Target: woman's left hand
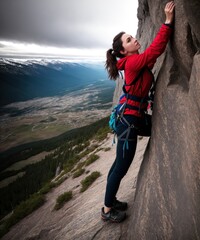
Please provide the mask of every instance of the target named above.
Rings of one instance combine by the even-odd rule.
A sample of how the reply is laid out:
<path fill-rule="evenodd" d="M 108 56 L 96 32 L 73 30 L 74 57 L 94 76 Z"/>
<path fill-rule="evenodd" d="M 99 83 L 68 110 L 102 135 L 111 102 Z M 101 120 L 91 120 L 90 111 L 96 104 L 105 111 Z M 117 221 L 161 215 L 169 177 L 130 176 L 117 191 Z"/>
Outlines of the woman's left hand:
<path fill-rule="evenodd" d="M 175 5 L 173 1 L 169 2 L 168 2 L 165 7 L 164 11 L 166 16 L 166 19 L 165 24 L 171 24 L 173 22 L 174 16 L 174 11 Z"/>

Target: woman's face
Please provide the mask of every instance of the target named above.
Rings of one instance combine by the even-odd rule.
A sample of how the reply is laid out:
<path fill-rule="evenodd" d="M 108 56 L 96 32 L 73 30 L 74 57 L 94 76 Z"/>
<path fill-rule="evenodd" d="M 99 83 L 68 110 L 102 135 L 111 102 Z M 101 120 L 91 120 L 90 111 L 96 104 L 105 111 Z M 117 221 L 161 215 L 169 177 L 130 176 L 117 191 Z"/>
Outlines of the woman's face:
<path fill-rule="evenodd" d="M 134 38 L 130 35 L 125 33 L 126 34 L 123 34 L 121 38 L 122 42 L 122 45 L 124 49 L 124 50 L 120 52 L 124 55 L 127 56 L 137 53 L 141 46 L 138 42 L 136 38 Z"/>

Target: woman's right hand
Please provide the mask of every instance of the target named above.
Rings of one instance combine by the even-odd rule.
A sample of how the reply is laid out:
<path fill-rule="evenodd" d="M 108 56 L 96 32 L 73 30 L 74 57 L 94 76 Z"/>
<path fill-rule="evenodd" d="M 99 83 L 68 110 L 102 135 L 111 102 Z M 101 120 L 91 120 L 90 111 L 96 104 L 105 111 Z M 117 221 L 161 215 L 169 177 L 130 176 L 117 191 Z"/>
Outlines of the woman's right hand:
<path fill-rule="evenodd" d="M 165 25 L 166 24 L 171 24 L 173 22 L 174 16 L 174 10 L 175 6 L 174 1 L 171 1 L 167 3 L 164 10 L 166 17 Z"/>

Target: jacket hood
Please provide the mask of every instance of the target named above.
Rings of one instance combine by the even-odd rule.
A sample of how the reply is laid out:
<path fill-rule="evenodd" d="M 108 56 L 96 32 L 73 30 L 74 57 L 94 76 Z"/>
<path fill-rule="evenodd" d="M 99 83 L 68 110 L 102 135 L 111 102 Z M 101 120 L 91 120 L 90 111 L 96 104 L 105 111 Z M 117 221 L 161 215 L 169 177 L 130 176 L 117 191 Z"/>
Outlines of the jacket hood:
<path fill-rule="evenodd" d="M 123 57 L 125 58 L 120 58 L 122 59 L 118 60 L 116 67 L 117 65 L 118 70 L 124 70 L 125 69 L 125 65 L 126 63 L 127 57 Z"/>

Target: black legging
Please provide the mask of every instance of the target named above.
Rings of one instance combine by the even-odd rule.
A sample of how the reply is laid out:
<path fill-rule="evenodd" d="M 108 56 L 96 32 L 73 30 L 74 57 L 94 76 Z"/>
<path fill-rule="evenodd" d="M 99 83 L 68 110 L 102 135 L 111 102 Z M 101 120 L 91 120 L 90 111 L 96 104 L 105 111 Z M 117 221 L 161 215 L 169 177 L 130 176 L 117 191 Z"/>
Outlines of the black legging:
<path fill-rule="evenodd" d="M 106 207 L 112 207 L 115 198 L 122 179 L 126 174 L 133 160 L 135 154 L 137 143 L 137 137 L 138 131 L 134 128 L 132 128 L 129 135 L 128 140 L 128 148 L 124 146 L 124 141 L 126 140 L 122 140 L 118 139 L 117 146 L 116 154 L 116 158 L 108 174 L 107 181 L 106 191 L 105 195 L 105 199 L 104 203 Z M 117 125 L 117 136 L 119 136 L 126 130 L 128 126 L 125 124 L 121 122 L 120 121 Z M 138 120 L 139 118 L 129 115 L 124 115 L 124 116 L 129 123 L 132 124 L 138 125 Z M 122 137 L 125 138 L 125 135 Z"/>

